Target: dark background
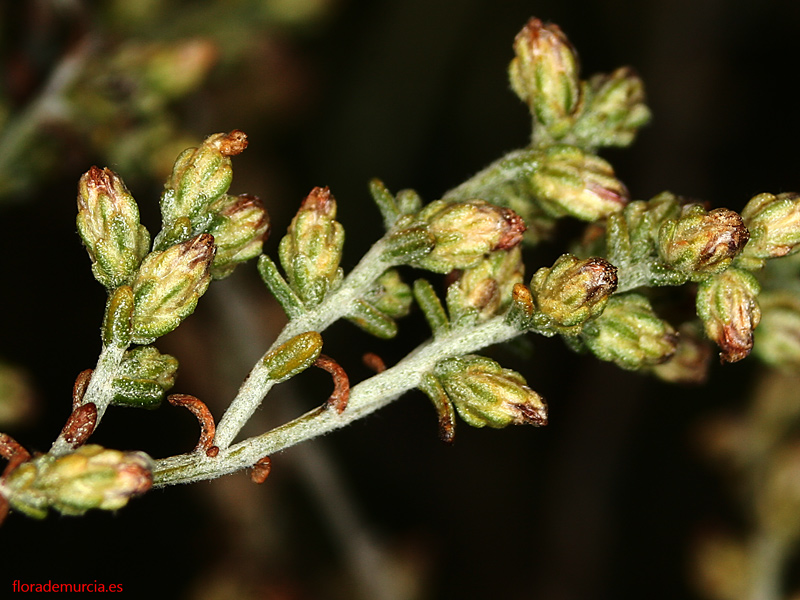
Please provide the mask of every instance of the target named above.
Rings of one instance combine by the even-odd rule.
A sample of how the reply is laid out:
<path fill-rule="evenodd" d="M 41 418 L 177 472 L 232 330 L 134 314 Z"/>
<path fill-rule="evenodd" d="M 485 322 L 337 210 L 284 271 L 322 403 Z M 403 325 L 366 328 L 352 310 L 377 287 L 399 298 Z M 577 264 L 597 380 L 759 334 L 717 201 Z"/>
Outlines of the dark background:
<path fill-rule="evenodd" d="M 473 430 L 461 422 L 452 448 L 437 441 L 435 413 L 419 392 L 334 435 L 273 457 L 273 475 L 259 488 L 242 473 L 218 481 L 154 491 L 115 514 L 90 513 L 82 519 L 52 515 L 41 523 L 12 513 L 1 529 L 0 590 L 13 581 L 121 583 L 128 595 L 185 598 L 377 598 L 362 587 L 376 582 L 392 598 L 538 598 L 550 600 L 692 599 L 690 553 L 694 533 L 710 524 L 738 520 L 737 508 L 692 443 L 698 422 L 716 410 L 745 405 L 757 369 L 753 361 L 713 368 L 706 387 L 678 388 L 571 353 L 556 339 L 535 339 L 528 356 L 494 348 L 491 356 L 522 373 L 550 404 L 550 425 L 545 429 Z M 789 0 L 535 1 L 440 0 L 352 1 L 337 3 L 320 24 L 291 41 L 289 56 L 301 82 L 290 102 L 263 116 L 249 104 L 263 86 L 281 85 L 272 73 L 237 80 L 220 73 L 178 109 L 198 137 L 239 127 L 250 135 L 251 147 L 235 161 L 234 192 L 260 194 L 273 217 L 272 255 L 299 201 L 315 185 L 331 186 L 348 236 L 343 266 L 350 268 L 381 233 L 379 215 L 368 199 L 365 182 L 378 175 L 392 191 L 411 186 L 431 201 L 508 150 L 527 144 L 530 115 L 509 89 L 505 73 L 514 36 L 531 15 L 560 24 L 580 52 L 584 76 L 630 64 L 643 76 L 654 118 L 632 149 L 604 152 L 636 198 L 648 198 L 665 189 L 739 211 L 754 193 L 797 190 L 800 129 L 797 68 L 800 5 Z M 17 202 L 2 207 L 3 321 L 0 355 L 27 369 L 36 386 L 40 412 L 34 422 L 9 432 L 28 448 L 46 450 L 68 415 L 73 377 L 94 364 L 105 294 L 93 278 L 74 226 L 74 188 L 80 173 L 103 158 L 74 147 L 66 169 Z M 282 317 L 249 264 L 207 293 L 196 314 L 158 346 L 178 357 L 182 365 L 175 391 L 199 395 L 219 418 L 233 391 L 279 328 Z M 93 440 L 113 447 L 145 449 L 156 457 L 188 451 L 197 429 L 189 415 L 166 405 L 154 413 L 112 409 Z M 375 350 L 391 365 L 427 335 L 416 313 L 393 342 L 377 341 L 340 322 L 325 333 L 325 352 L 340 361 L 355 382 L 369 375 L 358 356 Z M 321 373 L 308 373 L 270 395 L 255 432 L 322 402 L 331 385 Z M 159 182 L 144 179 L 131 186 L 150 231 L 156 230 Z M 32 23 L 21 9 L 6 14 L 6 52 Z M 372 567 L 362 548 L 351 558 L 363 532 L 370 536 L 390 567 Z M 564 247 L 556 245 L 529 254 L 528 271 L 551 263 Z"/>

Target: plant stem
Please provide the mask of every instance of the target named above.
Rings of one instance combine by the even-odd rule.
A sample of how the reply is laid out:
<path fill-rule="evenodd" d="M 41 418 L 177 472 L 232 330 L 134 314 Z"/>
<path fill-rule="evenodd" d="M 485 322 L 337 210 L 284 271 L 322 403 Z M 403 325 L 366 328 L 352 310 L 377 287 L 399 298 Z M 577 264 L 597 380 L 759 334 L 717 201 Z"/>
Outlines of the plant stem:
<path fill-rule="evenodd" d="M 536 152 L 529 149 L 518 149 L 508 153 L 456 187 L 445 193 L 442 199 L 455 201 L 476 198 L 481 198 L 485 200 L 491 200 L 491 192 L 503 184 L 511 181 L 530 177 L 539 167 L 540 161 L 536 159 Z"/>
<path fill-rule="evenodd" d="M 362 382 L 352 388 L 347 409 L 341 414 L 323 407 L 315 409 L 286 424 L 259 436 L 250 438 L 230 447 L 222 448 L 216 457 L 210 458 L 200 452 L 157 460 L 153 473 L 154 485 L 158 487 L 167 485 L 211 479 L 249 467 L 261 458 L 275 453 L 299 443 L 341 428 L 387 405 L 405 392 L 418 386 L 423 376 L 443 359 L 476 351 L 487 346 L 505 341 L 520 335 L 520 330 L 506 323 L 503 316 L 497 316 L 466 331 L 459 328 L 428 341 L 393 367 Z"/>
<path fill-rule="evenodd" d="M 113 398 L 113 382 L 117 373 L 127 347 L 110 344 L 102 348 L 98 361 L 80 405 L 94 403 L 97 410 L 97 415 L 95 427 L 99 424 L 106 410 Z M 65 441 L 62 432 L 51 447 L 50 454 L 59 455 L 68 452 L 73 448 Z"/>
<path fill-rule="evenodd" d="M 394 265 L 382 258 L 386 245 L 386 236 L 375 244 L 345 279 L 337 290 L 325 299 L 322 304 L 307 311 L 289 322 L 264 356 L 297 335 L 311 331 L 321 332 L 334 322 L 352 311 L 355 301 L 365 294 L 383 272 Z M 268 367 L 264 366 L 262 357 L 251 371 L 238 393 L 221 419 L 216 431 L 215 444 L 221 449 L 227 448 L 258 407 L 275 382 L 267 378 Z"/>

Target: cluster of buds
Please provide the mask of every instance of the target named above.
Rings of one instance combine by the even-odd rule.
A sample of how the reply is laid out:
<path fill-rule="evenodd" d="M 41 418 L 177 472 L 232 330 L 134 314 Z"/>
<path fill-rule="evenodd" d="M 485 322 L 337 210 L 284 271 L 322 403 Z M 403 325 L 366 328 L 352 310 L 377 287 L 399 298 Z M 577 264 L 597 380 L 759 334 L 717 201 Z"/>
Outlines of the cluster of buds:
<path fill-rule="evenodd" d="M 564 254 L 549 268 L 541 268 L 532 277 L 530 289 L 536 311 L 546 318 L 546 325 L 559 333 L 577 335 L 585 323 L 601 314 L 605 308 L 617 286 L 617 268 L 604 259 L 595 257 L 582 260 L 569 254 Z"/>
<path fill-rule="evenodd" d="M 437 200 L 424 207 L 416 216 L 416 224 L 397 235 L 409 234 L 415 236 L 420 224 L 432 242 L 432 247 L 426 254 L 411 261 L 415 266 L 439 273 L 447 273 L 455 269 L 465 269 L 475 266 L 490 252 L 512 248 L 520 242 L 526 226 L 521 218 L 510 209 L 499 207 L 480 200 L 471 200 L 463 202 L 451 202 Z"/>
<path fill-rule="evenodd" d="M 629 293 L 615 296 L 609 299 L 604 311 L 600 316 L 583 327 L 580 339 L 593 354 L 602 360 L 610 361 L 625 369 L 636 370 L 657 365 L 666 361 L 676 352 L 677 336 L 672 327 L 655 314 L 647 298 L 639 294 Z"/>
<path fill-rule="evenodd" d="M 56 456 L 46 454 L 21 464 L 4 478 L 0 491 L 13 508 L 35 518 L 44 518 L 50 508 L 67 515 L 81 515 L 90 509 L 116 510 L 125 506 L 131 497 L 144 493 L 151 488 L 151 459 L 143 452 L 125 452 L 107 449 L 96 445 L 85 445 L 67 454 Z"/>
<path fill-rule="evenodd" d="M 305 199 L 289 227 L 287 233 L 281 241 L 279 248 L 280 260 L 288 279 L 288 283 L 292 290 L 306 306 L 311 307 L 318 305 L 330 291 L 337 286 L 342 277 L 342 270 L 339 266 L 344 242 L 344 230 L 341 224 L 335 220 L 337 207 L 335 199 L 327 188 L 314 188 Z"/>
<path fill-rule="evenodd" d="M 683 207 L 679 218 L 666 220 L 660 228 L 658 238 L 658 252 L 663 261 L 670 267 L 685 274 L 692 280 L 702 280 L 713 274 L 722 272 L 730 266 L 736 256 L 743 250 L 749 239 L 750 235 L 740 214 L 722 207 L 708 212 L 699 204 L 690 204 Z"/>
<path fill-rule="evenodd" d="M 137 205 L 119 177 L 107 169 L 92 168 L 81 178 L 78 197 L 78 229 L 92 260 L 95 277 L 108 288 L 109 297 L 104 326 L 104 342 L 125 346 L 131 343 L 146 344 L 172 330 L 193 311 L 199 298 L 205 291 L 212 277 L 225 277 L 238 264 L 260 253 L 262 242 L 269 225 L 265 210 L 256 197 L 226 195 L 232 178 L 231 157 L 241 152 L 247 145 L 246 137 L 241 131 L 212 135 L 199 147 L 185 150 L 177 160 L 161 198 L 163 228 L 154 242 L 154 251 L 148 253 L 149 233 L 140 225 Z"/>
<path fill-rule="evenodd" d="M 563 140 L 585 148 L 595 148 L 601 146 L 627 146 L 632 142 L 639 128 L 650 120 L 650 112 L 645 103 L 644 88 L 641 80 L 632 69 L 623 67 L 610 74 L 599 74 L 586 81 L 580 79 L 578 56 L 574 48 L 558 26 L 532 18 L 515 38 L 514 47 L 515 56 L 509 67 L 509 76 L 512 88 L 519 98 L 526 103 L 535 119 L 534 139 L 542 141 Z"/>
<path fill-rule="evenodd" d="M 540 426 L 547 424 L 547 406 L 541 396 L 527 386 L 525 379 L 517 372 L 502 367 L 497 363 L 487 358 L 475 355 L 444 359 L 438 363 L 433 371 L 432 375 L 444 391 L 447 399 L 465 422 L 475 427 L 485 427 L 502 428 L 512 424 L 529 424 Z M 437 405 L 442 402 L 438 398 L 432 398 Z M 425 389 L 426 393 L 431 394 L 429 389 Z"/>

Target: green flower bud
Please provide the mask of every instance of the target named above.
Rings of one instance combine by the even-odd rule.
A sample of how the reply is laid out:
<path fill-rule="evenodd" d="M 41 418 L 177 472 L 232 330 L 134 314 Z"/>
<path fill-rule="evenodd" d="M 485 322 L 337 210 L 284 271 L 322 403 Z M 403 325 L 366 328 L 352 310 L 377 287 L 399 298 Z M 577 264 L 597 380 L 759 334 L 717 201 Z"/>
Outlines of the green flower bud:
<path fill-rule="evenodd" d="M 213 236 L 202 234 L 183 243 L 172 246 L 162 252 L 153 252 L 144 259 L 133 285 L 135 304 L 132 318 L 133 334 L 133 343 L 146 344 L 176 328 L 182 320 L 193 312 L 200 297 L 206 290 L 210 281 L 209 269 L 214 257 L 215 248 Z"/>
<path fill-rule="evenodd" d="M 519 216 L 509 209 L 496 206 L 480 200 L 450 203 L 439 199 L 429 204 L 418 213 L 418 219 L 428 224 L 428 231 L 435 241 L 433 249 L 427 254 L 412 262 L 417 266 L 435 272 L 446 273 L 456 269 L 464 269 L 477 265 L 489 251 L 508 249 L 520 243 L 526 225 Z"/>
<path fill-rule="evenodd" d="M 150 489 L 152 482 L 151 474 L 152 460 L 143 452 L 124 452 L 106 449 L 96 445 L 85 445 L 67 454 L 58 457 L 46 454 L 22 464 L 9 474 L 4 483 L 4 494 L 13 508 L 36 518 L 43 518 L 50 507 L 66 515 L 81 515 L 91 509 L 116 510 L 125 506 L 130 498 L 143 493 Z"/>
<path fill-rule="evenodd" d="M 742 219 L 736 212 L 722 208 L 707 212 L 701 205 L 691 204 L 683 207 L 680 218 L 666 220 L 660 228 L 658 238 L 658 248 L 659 254 L 666 264 L 675 269 L 688 275 L 695 280 L 705 278 L 708 274 L 719 273 L 728 268 L 733 260 L 748 242 L 749 233 Z"/>
<path fill-rule="evenodd" d="M 610 298 L 602 315 L 585 325 L 581 334 L 581 339 L 593 354 L 602 360 L 613 362 L 624 369 L 635 370 L 659 364 L 669 359 L 676 351 L 677 337 L 673 328 L 655 315 L 648 299 L 640 294 L 629 293 L 615 296 Z"/>
<path fill-rule="evenodd" d="M 572 133 L 589 147 L 612 146 L 626 147 L 632 143 L 639 129 L 650 120 L 651 114 L 645 103 L 644 84 L 630 67 L 622 67 L 609 74 L 598 74 L 589 79 L 585 108 Z"/>
<path fill-rule="evenodd" d="M 388 316 L 394 318 L 400 318 L 406 316 L 409 312 L 413 298 L 411 288 L 402 280 L 398 271 L 391 269 L 383 273 L 377 280 L 364 299 L 376 308 Z"/>
<path fill-rule="evenodd" d="M 229 275 L 238 264 L 261 254 L 263 242 L 269 231 L 269 217 L 261 202 L 257 197 L 248 195 L 230 196 L 226 194 L 210 206 L 209 210 L 214 216 L 208 231 L 214 238 L 216 252 L 211 268 L 212 278 L 220 279 Z"/>
<path fill-rule="evenodd" d="M 687 323 L 680 327 L 677 339 L 677 346 L 674 354 L 663 363 L 651 367 L 651 372 L 660 379 L 667 382 L 691 385 L 698 385 L 706 382 L 711 354 L 711 349 L 707 341 L 701 338 L 701 334 L 693 324 Z"/>
<path fill-rule="evenodd" d="M 754 276 L 748 272 L 735 268 L 731 268 L 704 281 L 699 285 L 696 301 L 697 313 L 703 322 L 707 336 L 721 348 L 720 359 L 725 363 L 736 362 L 746 357 L 753 347 L 753 332 L 760 320 L 761 313 L 757 298 L 760 286 Z"/>
<path fill-rule="evenodd" d="M 755 343 L 753 347 L 754 352 L 757 356 L 770 365 L 797 370 L 800 366 L 800 299 L 796 294 L 786 291 L 763 292 L 759 297 L 759 303 L 761 311 L 761 318 L 758 328 L 755 332 Z"/>
<path fill-rule="evenodd" d="M 580 325 L 602 313 L 617 286 L 617 269 L 605 259 L 594 257 L 583 260 L 569 254 L 561 255 L 551 268 L 541 268 L 534 275 L 531 281 L 531 291 L 538 310 L 545 315 L 558 327 L 575 329 L 564 333 L 579 333 Z"/>
<path fill-rule="evenodd" d="M 295 376 L 310 367 L 318 358 L 323 345 L 321 335 L 317 332 L 312 331 L 297 335 L 268 354 L 262 360 L 262 364 L 267 370 L 267 379 L 275 381 L 283 381 Z"/>
<path fill-rule="evenodd" d="M 630 195 L 623 183 L 617 179 L 610 164 L 599 157 L 585 152 L 578 147 L 565 145 L 555 145 L 547 148 L 543 155 L 540 168 L 534 171 L 531 177 L 532 191 L 543 209 L 552 217 L 570 216 L 586 221 L 595 221 L 622 210 L 628 201 Z"/>
<path fill-rule="evenodd" d="M 210 205 L 226 193 L 232 180 L 231 157 L 240 153 L 247 147 L 247 138 L 243 132 L 235 130 L 228 134 L 218 133 L 207 138 L 200 147 L 185 150 L 175 162 L 171 176 L 167 179 L 161 199 L 161 213 L 166 232 L 177 219 L 185 217 L 191 221 L 194 231 L 205 231 L 212 217 L 209 211 Z M 158 239 L 156 246 L 161 247 L 162 240 Z"/>
<path fill-rule="evenodd" d="M 560 28 L 554 24 L 545 25 L 538 19 L 532 18 L 515 38 L 514 46 L 515 56 L 509 67 L 509 77 L 512 88 L 519 98 L 528 105 L 535 118 L 545 127 L 552 138 L 559 139 L 569 131 L 581 106 L 582 88 L 579 76 L 579 64 L 576 52 Z"/>
<path fill-rule="evenodd" d="M 524 266 L 520 247 L 516 246 L 508 250 L 500 250 L 491 253 L 476 265 L 461 272 L 457 280 L 448 287 L 447 298 L 448 310 L 454 322 L 458 320 L 459 316 L 466 313 L 477 312 L 480 319 L 485 319 L 505 311 L 512 301 L 512 291 L 515 285 L 523 282 Z"/>
<path fill-rule="evenodd" d="M 397 270 L 391 269 L 382 274 L 364 297 L 355 302 L 352 312 L 346 317 L 352 322 L 367 332 L 384 339 L 393 338 L 397 333 L 397 325 L 394 320 L 408 314 L 412 300 L 411 288 L 403 282 Z"/>
<path fill-rule="evenodd" d="M 495 428 L 502 428 L 511 424 L 532 424 L 538 426 L 547 425 L 547 408 L 543 399 L 527 386 L 525 379 L 518 373 L 512 370 L 502 368 L 498 363 L 487 358 L 475 355 L 446 359 L 437 364 L 434 370 L 434 374 L 442 385 L 461 418 L 469 424 L 475 427 L 489 426 Z"/>
<path fill-rule="evenodd" d="M 96 279 L 109 290 L 129 282 L 148 250 L 150 239 L 146 228 L 140 224 L 138 206 L 120 178 L 110 170 L 93 167 L 79 179 L 77 228 L 92 261 L 92 270 Z"/>
<path fill-rule="evenodd" d="M 342 270 L 340 264 L 344 239 L 344 229 L 336 219 L 336 203 L 328 188 L 318 188 L 313 189 L 303 202 L 298 212 L 292 221 L 286 235 L 280 242 L 279 251 L 281 263 L 286 273 L 290 286 L 307 305 L 314 306 L 320 303 L 329 291 L 335 287 L 342 278 Z"/>
<path fill-rule="evenodd" d="M 763 266 L 764 259 L 775 258 L 793 254 L 800 249 L 800 194 L 786 193 L 777 195 L 762 193 L 751 199 L 742 212 L 742 218 L 750 233 L 750 239 L 742 253 L 742 258 L 752 260 L 757 267 Z"/>
<path fill-rule="evenodd" d="M 178 361 L 170 355 L 162 354 L 153 346 L 142 346 L 126 352 L 119 369 L 119 376 L 115 378 L 112 384 L 114 392 L 113 404 L 146 408 L 155 408 L 159 406 L 165 394 L 174 384 L 176 374 L 178 367 Z"/>

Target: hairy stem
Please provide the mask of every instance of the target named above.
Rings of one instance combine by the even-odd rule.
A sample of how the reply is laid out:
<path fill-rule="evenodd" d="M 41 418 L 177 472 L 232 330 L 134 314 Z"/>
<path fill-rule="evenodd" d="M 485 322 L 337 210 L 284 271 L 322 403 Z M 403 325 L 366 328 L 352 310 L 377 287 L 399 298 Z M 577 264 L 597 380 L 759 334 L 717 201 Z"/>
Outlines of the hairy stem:
<path fill-rule="evenodd" d="M 364 381 L 352 388 L 347 409 L 341 414 L 323 407 L 315 409 L 288 423 L 259 436 L 253 437 L 229 447 L 222 448 L 216 457 L 208 457 L 200 452 L 157 460 L 153 474 L 155 486 L 160 486 L 211 479 L 249 467 L 262 457 L 275 453 L 299 443 L 341 428 L 387 405 L 405 392 L 418 386 L 423 376 L 443 359 L 473 352 L 490 345 L 508 340 L 520 334 L 520 330 L 506 323 L 501 315 L 470 329 L 468 336 L 463 330 L 457 329 L 427 342 L 393 367 Z"/>
<path fill-rule="evenodd" d="M 445 193 L 443 199 L 456 201 L 477 198 L 491 201 L 492 191 L 502 184 L 515 180 L 527 178 L 539 168 L 539 161 L 535 157 L 535 152 L 528 149 L 519 149 L 508 153 L 456 187 Z"/>
<path fill-rule="evenodd" d="M 106 410 L 113 398 L 113 381 L 117 374 L 124 355 L 127 348 L 110 344 L 102 349 L 88 386 L 82 400 L 81 405 L 94 403 L 97 410 L 96 427 L 100 422 Z M 51 447 L 50 453 L 54 455 L 64 454 L 73 448 L 65 440 L 62 432 Z"/>
<path fill-rule="evenodd" d="M 264 355 L 265 356 L 296 335 L 310 331 L 321 332 L 334 322 L 352 311 L 355 301 L 366 293 L 380 275 L 394 264 L 383 259 L 386 236 L 376 243 L 344 280 L 338 289 L 329 296 L 318 306 L 291 320 Z M 275 382 L 266 377 L 267 368 L 263 365 L 263 356 L 250 373 L 218 425 L 214 444 L 223 449 L 227 448 L 258 407 Z"/>

